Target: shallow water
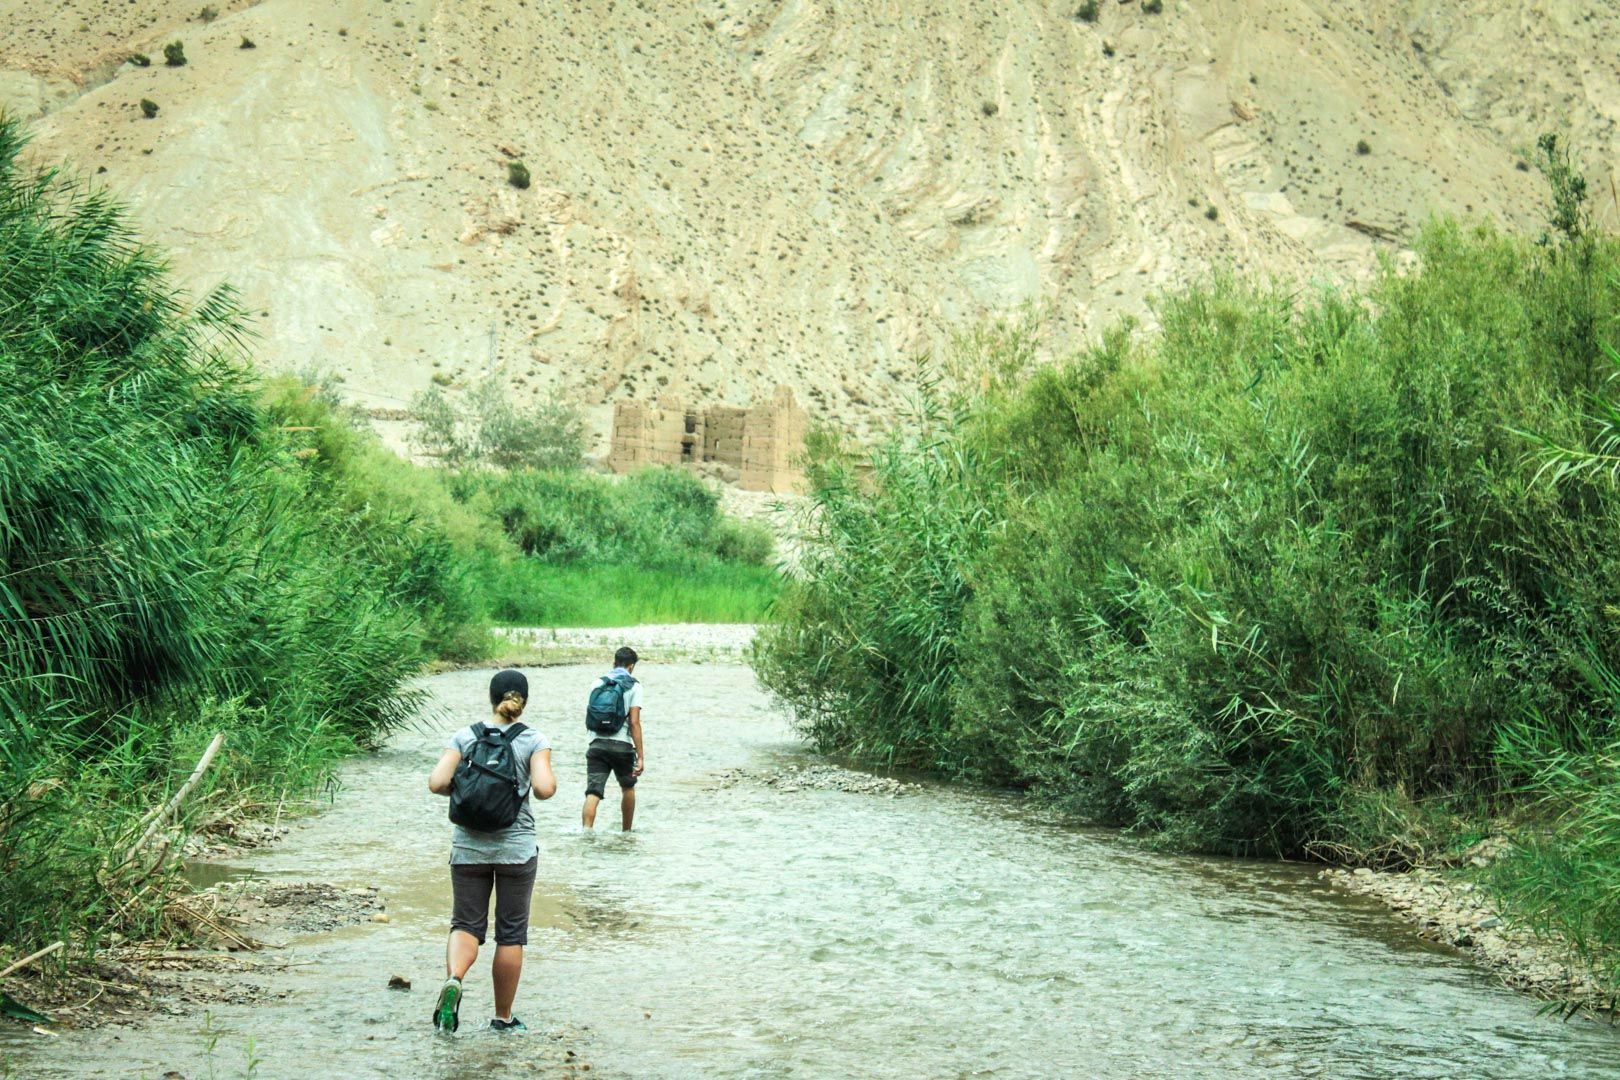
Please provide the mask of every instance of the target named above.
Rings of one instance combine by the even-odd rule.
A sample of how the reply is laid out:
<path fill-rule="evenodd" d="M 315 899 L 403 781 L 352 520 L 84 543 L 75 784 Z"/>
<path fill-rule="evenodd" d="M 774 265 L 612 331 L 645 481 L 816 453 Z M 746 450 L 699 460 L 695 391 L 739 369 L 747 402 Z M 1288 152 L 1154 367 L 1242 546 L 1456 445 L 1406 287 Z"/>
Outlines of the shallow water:
<path fill-rule="evenodd" d="M 452 673 L 428 680 L 441 714 L 347 769 L 333 809 L 298 823 L 280 847 L 241 858 L 243 872 L 381 887 L 392 921 L 299 938 L 283 956 L 304 965 L 257 979 L 280 999 L 210 1009 L 215 1036 L 202 1036 L 197 1013 L 61 1037 L 50 1046 L 10 1028 L 0 1038 L 21 1076 L 245 1074 L 251 1037 L 257 1076 L 449 1077 L 552 1073 L 589 1060 L 593 1075 L 645 1077 L 1049 1077 L 1053 1076 L 1612 1077 L 1620 1074 L 1620 1032 L 1603 1024 L 1538 1017 L 1536 1002 L 1499 987 L 1462 957 L 1421 941 L 1372 903 L 1325 890 L 1308 867 L 1150 855 L 1111 834 L 1059 826 L 1020 801 L 935 785 L 901 798 L 709 784 L 719 770 L 769 768 L 806 757 L 741 666 L 646 665 L 649 760 L 634 834 L 620 835 L 612 790 L 592 836 L 577 828 L 586 737 L 576 716 L 591 669 L 531 670 L 537 705 L 526 718 L 553 738 L 561 791 L 539 809 L 540 861 L 527 967 L 517 1009 L 533 1033 L 521 1041 L 480 1032 L 490 1010 L 486 966 L 474 968 L 459 1037 L 435 1038 L 428 1023 L 448 908 L 446 804 L 425 793 L 425 776 L 449 728 L 479 717 L 488 673 Z M 392 973 L 413 980 L 409 994 L 384 988 Z"/>

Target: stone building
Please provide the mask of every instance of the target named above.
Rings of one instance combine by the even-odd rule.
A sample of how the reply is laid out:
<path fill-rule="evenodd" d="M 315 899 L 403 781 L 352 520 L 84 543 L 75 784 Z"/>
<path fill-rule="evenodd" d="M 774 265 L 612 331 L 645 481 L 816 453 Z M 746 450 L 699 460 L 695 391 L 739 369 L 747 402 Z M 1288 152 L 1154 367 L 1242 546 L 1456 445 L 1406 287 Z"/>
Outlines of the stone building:
<path fill-rule="evenodd" d="M 804 478 L 797 462 L 804 451 L 809 416 L 799 407 L 790 387 L 778 387 L 769 404 L 747 408 L 720 405 L 699 409 L 686 407 L 679 398 L 664 396 L 655 403 L 619 402 L 615 407 L 608 465 L 616 472 L 623 473 L 650 466 L 697 465 L 710 462 L 720 467 L 722 475 L 734 474 L 738 485 L 746 490 L 786 493 L 798 491 Z"/>

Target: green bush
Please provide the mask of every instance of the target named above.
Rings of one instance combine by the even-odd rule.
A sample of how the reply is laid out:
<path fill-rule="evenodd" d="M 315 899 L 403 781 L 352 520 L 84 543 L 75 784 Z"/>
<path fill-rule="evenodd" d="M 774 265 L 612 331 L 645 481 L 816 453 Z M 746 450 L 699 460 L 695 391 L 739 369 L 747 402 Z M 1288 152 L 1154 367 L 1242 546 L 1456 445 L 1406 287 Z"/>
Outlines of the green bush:
<path fill-rule="evenodd" d="M 1096 23 L 1099 18 L 1099 5 L 1097 0 L 1085 0 L 1076 11 L 1074 18 L 1085 23 Z"/>
<path fill-rule="evenodd" d="M 205 781 L 237 797 L 274 802 L 283 792 L 308 790 L 343 753 L 373 743 L 408 712 L 402 684 L 430 654 L 435 639 L 456 636 L 467 614 L 444 538 L 344 488 L 331 454 L 310 453 L 309 440 L 357 445 L 345 425 L 316 418 L 315 432 L 283 430 L 314 414 L 267 403 L 237 356 L 244 332 L 233 297 L 223 289 L 188 307 L 105 193 L 18 168 L 21 134 L 14 124 L 0 124 L 0 358 L 0 604 L 6 627 L 0 641 L 0 939 L 13 948 L 64 934 L 81 943 L 107 932 L 154 931 L 163 905 L 134 901 L 133 881 L 152 872 L 149 860 L 121 867 L 118 859 L 146 811 L 162 801 L 216 729 L 227 732 L 226 760 Z"/>
<path fill-rule="evenodd" d="M 1159 333 L 1138 340 L 1123 326 L 1081 357 L 1034 369 L 1027 327 L 1010 327 L 969 340 L 963 368 L 874 460 L 869 480 L 825 442 L 814 448 L 812 544 L 759 649 L 758 670 L 822 747 L 1045 792 L 1094 820 L 1128 826 L 1176 845 L 1216 851 L 1320 854 L 1400 863 L 1452 813 L 1485 814 L 1514 798 L 1495 751 L 1500 735 L 1534 715 L 1563 731 L 1579 717 L 1600 716 L 1598 739 L 1615 734 L 1613 715 L 1583 675 L 1588 652 L 1613 667 L 1620 653 L 1620 496 L 1597 470 L 1574 470 L 1561 488 L 1546 482 L 1529 430 L 1556 446 L 1599 445 L 1604 428 L 1585 415 L 1603 370 L 1601 346 L 1614 342 L 1620 287 L 1596 285 L 1620 267 L 1617 244 L 1544 246 L 1443 222 L 1424 232 L 1419 272 L 1387 272 L 1363 295 L 1326 291 L 1307 296 L 1228 279 L 1159 302 Z"/>
<path fill-rule="evenodd" d="M 163 48 L 166 66 L 175 67 L 184 66 L 187 62 L 182 41 L 177 40 L 166 44 Z"/>
<path fill-rule="evenodd" d="M 728 519 L 721 513 L 717 494 L 697 477 L 680 469 L 648 469 L 620 479 L 588 473 L 526 471 L 467 474 L 457 481 L 462 497 L 500 521 L 507 535 L 524 555 L 553 564 L 629 564 L 661 568 L 677 568 L 715 560 L 764 565 L 771 559 L 772 543 L 767 530 Z"/>
<path fill-rule="evenodd" d="M 20 129 L 0 122 L 0 503 L 0 940 L 8 950 L 63 936 L 88 947 L 109 932 L 145 937 L 166 933 L 163 883 L 173 871 L 163 848 L 122 860 L 148 809 L 161 805 L 217 730 L 228 735 L 223 755 L 189 805 L 273 804 L 315 789 L 344 755 L 375 745 L 413 710 L 406 683 L 428 659 L 474 660 L 488 653 L 487 614 L 497 606 L 532 624 L 542 618 L 758 618 L 776 587 L 767 538 L 720 515 L 716 495 L 691 476 L 659 473 L 615 480 L 566 472 L 449 471 L 417 467 L 390 454 L 323 381 L 285 378 L 261 385 L 242 362 L 244 319 L 226 288 L 189 305 L 104 191 L 19 168 Z M 495 462 L 513 446 L 532 453 L 533 429 L 492 437 L 487 409 L 480 450 Z M 564 443 L 579 436 L 571 416 L 551 419 Z M 525 559 L 507 530 L 539 554 Z"/>
<path fill-rule="evenodd" d="M 508 183 L 515 188 L 522 189 L 527 189 L 531 183 L 530 173 L 525 164 L 514 161 L 508 163 Z"/>

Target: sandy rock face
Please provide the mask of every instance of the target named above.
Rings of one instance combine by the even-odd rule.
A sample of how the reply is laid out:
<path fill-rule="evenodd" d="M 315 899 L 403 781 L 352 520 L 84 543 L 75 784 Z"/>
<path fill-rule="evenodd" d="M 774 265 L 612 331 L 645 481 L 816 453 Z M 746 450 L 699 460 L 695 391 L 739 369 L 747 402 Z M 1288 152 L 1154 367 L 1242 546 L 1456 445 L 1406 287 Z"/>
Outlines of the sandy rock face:
<path fill-rule="evenodd" d="M 556 389 L 592 408 L 601 435 L 612 401 L 675 394 L 692 404 L 757 404 L 786 383 L 815 417 L 863 429 L 889 415 L 916 375 L 915 356 L 964 323 L 1032 302 L 1046 306 L 1052 351 L 1070 350 L 1120 313 L 1145 314 L 1148 294 L 1224 266 L 1302 277 L 1357 278 L 1432 211 L 1478 212 L 1527 227 L 1539 220 L 1540 184 L 1515 158 L 1541 127 L 1565 127 L 1592 162 L 1612 162 L 1620 91 L 1603 43 L 1616 40 L 1614 18 L 1577 4 L 1493 5 L 1384 0 L 1353 6 L 1274 0 L 1178 2 L 1151 16 L 1137 4 L 1104 3 L 1095 25 L 1074 19 L 1074 5 L 978 0 L 932 5 L 700 0 L 690 4 L 471 4 L 437 0 L 292 0 L 199 4 L 18 0 L 0 44 L 0 102 L 34 121 L 39 159 L 65 160 L 132 200 L 143 232 L 167 247 L 183 280 L 200 290 L 229 280 L 258 318 L 257 356 L 272 369 L 334 369 L 361 403 L 396 410 L 436 374 L 459 387 L 502 365 L 524 395 Z M 162 45 L 182 40 L 186 66 L 165 66 Z M 529 188 L 508 185 L 509 162 L 529 168 Z"/>

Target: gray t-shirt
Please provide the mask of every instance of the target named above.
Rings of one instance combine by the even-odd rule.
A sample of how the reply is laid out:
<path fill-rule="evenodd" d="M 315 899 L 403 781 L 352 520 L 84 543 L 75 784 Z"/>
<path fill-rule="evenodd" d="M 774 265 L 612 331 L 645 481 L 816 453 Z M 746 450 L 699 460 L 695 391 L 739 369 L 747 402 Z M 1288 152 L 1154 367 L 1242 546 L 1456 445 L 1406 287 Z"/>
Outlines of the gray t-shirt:
<path fill-rule="evenodd" d="M 634 741 L 628 717 L 630 709 L 642 707 L 642 687 L 639 679 L 624 695 L 623 700 L 626 713 L 626 719 L 617 732 L 612 735 L 594 735 L 594 741 L 620 742 L 633 749 Z M 602 683 L 603 678 L 611 677 L 611 675 L 598 678 L 592 685 L 592 691 Z M 620 673 L 623 669 L 615 669 L 614 674 Z"/>
<path fill-rule="evenodd" d="M 455 824 L 450 863 L 455 864 L 524 863 L 537 854 L 534 818 L 531 809 L 529 774 L 530 761 L 533 753 L 551 748 L 548 740 L 536 730 L 528 726 L 512 742 L 513 754 L 521 773 L 524 797 L 515 822 L 505 829 L 493 832 L 481 832 Z M 445 746 L 465 756 L 476 741 L 472 725 L 453 734 Z M 488 723 L 490 727 L 505 732 L 511 725 Z"/>

